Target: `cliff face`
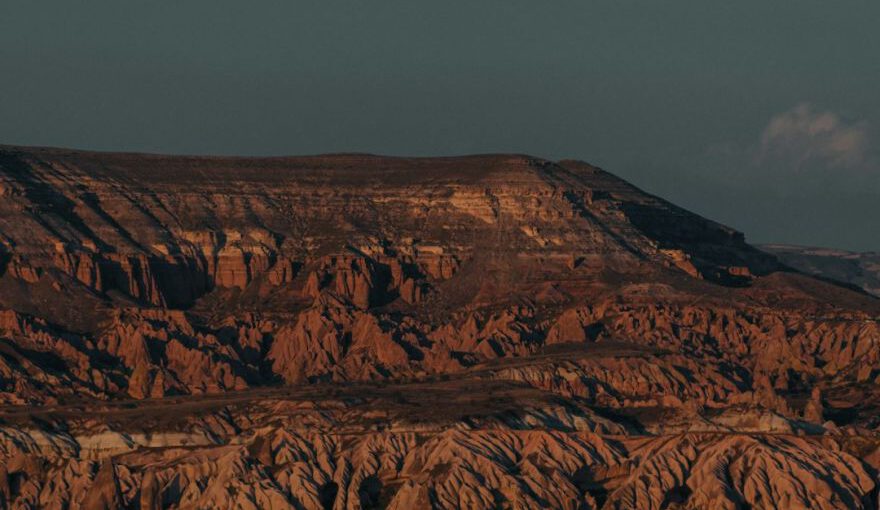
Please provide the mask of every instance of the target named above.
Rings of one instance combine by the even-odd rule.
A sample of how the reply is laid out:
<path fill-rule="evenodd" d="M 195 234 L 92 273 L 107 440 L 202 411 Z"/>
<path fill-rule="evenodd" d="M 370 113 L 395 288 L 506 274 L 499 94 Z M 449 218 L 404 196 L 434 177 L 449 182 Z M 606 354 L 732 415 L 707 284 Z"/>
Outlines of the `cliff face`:
<path fill-rule="evenodd" d="M 351 155 L 290 158 L 175 157 L 0 147 L 0 401 L 6 422 L 0 454 L 10 462 L 0 476 L 0 503 L 36 506 L 55 500 L 83 506 L 217 506 L 231 488 L 253 507 L 489 507 L 607 508 L 748 505 L 758 508 L 782 493 L 789 508 L 875 507 L 877 382 L 880 377 L 880 301 L 865 294 L 786 270 L 774 257 L 745 244 L 742 234 L 676 207 L 586 163 L 506 155 L 418 159 Z M 502 385 L 504 408 L 487 411 L 495 397 L 465 413 L 454 407 L 444 419 L 412 417 L 438 402 L 415 392 L 413 409 L 390 412 L 412 385 L 429 384 L 428 391 L 459 391 L 458 381 L 473 381 L 467 392 Z M 327 390 L 370 382 L 395 388 L 354 407 L 347 399 L 333 412 L 312 412 Z M 121 399 L 148 415 L 167 416 L 163 406 L 191 402 L 150 426 L 124 421 L 125 411 L 105 410 L 85 423 L 69 409 L 99 409 Z M 21 404 L 57 406 L 65 412 L 32 422 Z M 249 402 L 233 409 L 193 410 L 228 394 Z M 314 389 L 321 396 L 261 394 L 284 385 Z M 158 446 L 143 437 L 163 437 L 178 450 L 130 453 Z M 278 422 L 268 417 L 292 406 L 301 409 Z M 798 483 L 817 488 L 820 499 L 793 489 Z M 54 473 L 47 460 L 61 458 L 65 475 Z M 338 435 L 340 427 L 360 435 L 354 443 Z M 828 465 L 848 466 L 842 480 Z M 766 481 L 756 485 L 742 481 L 753 475 Z M 223 472 L 216 486 L 202 480 Z"/>
<path fill-rule="evenodd" d="M 568 279 L 572 266 L 631 265 L 635 260 L 678 266 L 696 276 L 715 280 L 744 281 L 753 269 L 763 274 L 772 268 L 772 261 L 744 245 L 741 235 L 644 194 L 601 170 L 576 162 L 551 163 L 518 156 L 492 156 L 425 160 L 350 156 L 286 159 L 213 159 L 5 150 L 0 155 L 4 255 L 8 271 L 29 283 L 64 275 L 102 296 L 115 291 L 141 304 L 186 309 L 214 288 L 245 289 L 263 284 L 263 295 L 280 286 L 306 301 L 332 281 L 333 290 L 360 308 L 376 307 L 399 298 L 413 304 L 430 286 L 453 277 L 461 262 L 472 261 L 473 269 L 507 270 L 515 261 L 526 268 L 540 260 L 560 265 L 553 277 Z"/>
<path fill-rule="evenodd" d="M 215 391 L 280 380 L 291 382 L 391 378 L 452 370 L 500 356 L 528 354 L 547 342 L 582 340 L 587 322 L 563 330 L 552 327 L 558 316 L 619 289 L 617 279 L 682 279 L 742 287 L 775 268 L 775 260 L 747 246 L 739 233 L 680 210 L 582 162 L 554 163 L 516 155 L 436 159 L 405 159 L 356 156 L 280 159 L 190 158 L 6 149 L 0 154 L 4 272 L 0 302 L 24 319 L 41 319 L 62 331 L 84 333 L 78 345 L 95 344 L 90 351 L 70 347 L 93 364 L 97 355 L 118 361 L 117 383 L 100 390 L 139 396 Z"/>

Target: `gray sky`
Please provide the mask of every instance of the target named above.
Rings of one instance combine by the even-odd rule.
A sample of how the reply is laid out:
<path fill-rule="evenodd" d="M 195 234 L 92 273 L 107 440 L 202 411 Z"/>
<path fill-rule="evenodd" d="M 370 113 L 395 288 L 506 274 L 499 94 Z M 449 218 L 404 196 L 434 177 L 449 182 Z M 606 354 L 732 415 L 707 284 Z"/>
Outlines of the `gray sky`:
<path fill-rule="evenodd" d="M 785 242 L 880 251 L 880 43 L 880 3 L 875 0 L 605 1 L 314 1 L 310 2 L 3 0 L 0 11 L 0 143 L 176 153 L 267 155 L 359 151 L 400 155 L 440 155 L 491 152 L 522 152 L 555 159 L 566 157 L 588 160 L 680 205 L 744 231 L 751 242 Z"/>

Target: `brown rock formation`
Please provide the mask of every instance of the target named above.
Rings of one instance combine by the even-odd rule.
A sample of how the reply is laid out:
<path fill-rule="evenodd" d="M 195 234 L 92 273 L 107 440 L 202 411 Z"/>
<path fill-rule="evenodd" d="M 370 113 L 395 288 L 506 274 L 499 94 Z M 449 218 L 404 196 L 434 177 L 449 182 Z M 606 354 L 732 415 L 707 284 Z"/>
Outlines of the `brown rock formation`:
<path fill-rule="evenodd" d="M 0 147 L 0 508 L 875 508 L 880 417 L 880 302 L 866 293 L 787 269 L 731 229 L 689 213 L 586 163 L 506 155 L 424 159 L 348 155 L 296 158 L 176 157 Z"/>

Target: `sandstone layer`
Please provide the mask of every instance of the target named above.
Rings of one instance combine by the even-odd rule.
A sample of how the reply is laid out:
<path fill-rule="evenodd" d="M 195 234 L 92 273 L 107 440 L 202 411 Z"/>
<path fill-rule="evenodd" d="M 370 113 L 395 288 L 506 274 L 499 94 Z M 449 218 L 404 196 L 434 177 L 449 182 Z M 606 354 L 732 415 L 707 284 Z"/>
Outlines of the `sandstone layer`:
<path fill-rule="evenodd" d="M 0 508 L 877 508 L 880 459 L 880 299 L 827 278 L 815 278 L 746 243 L 743 234 L 683 210 L 587 163 L 508 155 L 443 158 L 394 158 L 360 155 L 272 158 L 178 157 L 0 146 Z"/>

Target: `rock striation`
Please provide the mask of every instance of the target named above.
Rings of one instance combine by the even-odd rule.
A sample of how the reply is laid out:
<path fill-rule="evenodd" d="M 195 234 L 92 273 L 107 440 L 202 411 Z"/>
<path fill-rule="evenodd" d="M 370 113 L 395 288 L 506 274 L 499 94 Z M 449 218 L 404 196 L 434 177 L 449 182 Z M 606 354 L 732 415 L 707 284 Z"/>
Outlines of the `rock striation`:
<path fill-rule="evenodd" d="M 589 164 L 509 154 L 445 158 L 392 158 L 358 154 L 287 158 L 217 158 L 105 153 L 1 146 L 0 151 L 0 508 L 876 508 L 880 436 L 880 299 L 827 278 L 815 278 L 746 243 L 742 233 L 683 210 Z"/>

